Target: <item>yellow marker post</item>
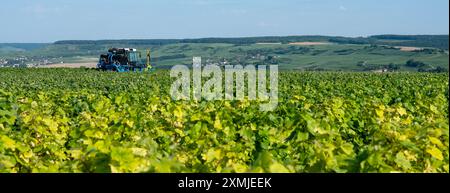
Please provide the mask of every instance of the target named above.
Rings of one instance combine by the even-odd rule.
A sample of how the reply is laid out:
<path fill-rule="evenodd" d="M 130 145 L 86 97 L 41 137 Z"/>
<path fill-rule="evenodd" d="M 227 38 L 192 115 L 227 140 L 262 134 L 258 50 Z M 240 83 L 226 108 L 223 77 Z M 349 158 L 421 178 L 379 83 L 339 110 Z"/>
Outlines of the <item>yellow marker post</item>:
<path fill-rule="evenodd" d="M 151 63 L 151 57 L 150 53 L 151 53 L 149 49 L 147 49 L 147 71 L 148 71 L 152 68 Z"/>

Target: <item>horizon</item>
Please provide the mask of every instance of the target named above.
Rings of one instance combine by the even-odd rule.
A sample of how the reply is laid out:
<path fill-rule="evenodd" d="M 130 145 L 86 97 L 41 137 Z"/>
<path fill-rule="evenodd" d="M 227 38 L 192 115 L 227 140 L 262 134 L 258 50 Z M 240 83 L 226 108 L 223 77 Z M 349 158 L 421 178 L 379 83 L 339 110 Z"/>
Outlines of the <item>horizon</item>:
<path fill-rule="evenodd" d="M 59 1 L 45 0 L 18 0 L 3 2 L 0 8 L 0 20 L 5 30 L 0 31 L 0 42 L 11 43 L 49 43 L 61 40 L 105 40 L 128 39 L 194 39 L 212 37 L 228 38 L 243 37 L 286 36 L 301 36 L 313 34 L 320 34 L 324 36 L 361 37 L 383 34 L 414 35 L 418 34 L 435 35 L 449 34 L 449 0 L 399 0 L 393 1 L 387 0 L 371 1 L 349 0 L 287 0 L 281 1 L 257 0 L 156 0 L 151 2 L 140 0 L 119 1 L 103 0 L 92 1 L 84 0 L 75 1 L 63 0 Z"/>
<path fill-rule="evenodd" d="M 252 38 L 273 37 L 291 37 L 300 36 L 304 37 L 311 36 L 335 37 L 359 38 L 359 37 L 363 38 L 367 38 L 372 36 L 387 35 L 411 36 L 449 36 L 449 34 L 396 34 L 389 33 L 385 34 L 375 34 L 367 36 L 351 36 L 329 35 L 285 35 L 281 36 L 277 35 L 259 36 L 252 36 L 230 37 L 210 37 L 188 38 L 152 38 L 132 39 L 134 38 L 126 39 L 72 39 L 66 39 L 58 40 L 51 42 L 0 42 L 0 44 L 53 44 L 57 42 L 64 41 L 119 41 L 140 40 L 188 40 L 205 39 L 214 38 L 223 39 L 244 38 Z"/>

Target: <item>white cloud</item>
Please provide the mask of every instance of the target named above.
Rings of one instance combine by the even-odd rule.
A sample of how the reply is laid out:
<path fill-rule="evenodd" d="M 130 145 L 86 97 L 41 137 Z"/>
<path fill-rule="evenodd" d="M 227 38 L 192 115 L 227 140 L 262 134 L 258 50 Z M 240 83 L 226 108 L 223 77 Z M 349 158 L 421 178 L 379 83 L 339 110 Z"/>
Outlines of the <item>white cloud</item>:
<path fill-rule="evenodd" d="M 184 0 L 180 2 L 183 4 L 194 5 L 201 6 L 210 5 L 214 5 L 220 3 L 224 2 L 223 1 L 219 1 L 215 0 L 217 1 L 205 0 Z"/>
<path fill-rule="evenodd" d="M 278 26 L 272 23 L 270 23 L 263 21 L 260 22 L 258 22 L 257 25 L 259 27 L 264 27 L 262 28 L 270 27 L 274 27 Z"/>
<path fill-rule="evenodd" d="M 244 9 L 232 9 L 234 10 L 230 10 L 230 14 L 231 13 L 235 15 L 242 15 L 247 13 L 248 11 Z"/>
<path fill-rule="evenodd" d="M 40 4 L 36 4 L 34 5 L 28 6 L 23 8 L 22 11 L 28 14 L 31 14 L 37 16 L 42 16 L 54 14 L 62 14 L 67 7 L 66 6 L 62 7 L 53 7 Z"/>
<path fill-rule="evenodd" d="M 211 1 L 203 0 L 195 0 L 191 2 L 192 4 L 197 5 L 210 5 L 211 3 Z"/>
<path fill-rule="evenodd" d="M 220 13 L 228 15 L 239 16 L 247 14 L 249 12 L 245 9 L 224 9 L 220 10 Z"/>
<path fill-rule="evenodd" d="M 344 11 L 348 10 L 347 9 L 345 6 L 341 5 L 339 6 L 339 10 Z"/>

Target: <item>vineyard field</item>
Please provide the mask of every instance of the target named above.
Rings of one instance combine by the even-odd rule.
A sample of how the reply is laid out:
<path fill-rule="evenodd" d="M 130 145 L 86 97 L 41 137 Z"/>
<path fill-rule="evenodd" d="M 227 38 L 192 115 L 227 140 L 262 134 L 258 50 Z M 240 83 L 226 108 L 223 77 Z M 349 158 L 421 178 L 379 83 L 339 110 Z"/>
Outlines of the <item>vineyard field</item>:
<path fill-rule="evenodd" d="M 85 69 L 22 69 L 2 68 L 0 72 L 0 172 L 37 173 L 57 172 L 72 173 L 136 173 L 140 172 L 161 173 L 191 172 L 196 173 L 260 172 L 281 173 L 368 173 L 390 172 L 449 173 L 449 104 L 448 73 L 407 73 L 317 72 L 279 71 L 279 103 L 275 111 L 259 112 L 259 104 L 264 101 L 173 101 L 169 93 L 172 82 L 168 71 L 162 70 L 151 73 L 124 73 L 102 72 Z"/>

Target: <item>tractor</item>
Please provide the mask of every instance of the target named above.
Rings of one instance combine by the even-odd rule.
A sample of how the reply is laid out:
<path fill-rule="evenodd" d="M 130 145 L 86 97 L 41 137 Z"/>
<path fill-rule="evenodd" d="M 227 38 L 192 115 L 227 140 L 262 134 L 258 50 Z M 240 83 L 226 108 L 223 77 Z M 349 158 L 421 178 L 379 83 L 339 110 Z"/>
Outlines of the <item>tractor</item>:
<path fill-rule="evenodd" d="M 142 54 L 134 48 L 110 48 L 107 54 L 102 54 L 97 65 L 97 69 L 106 71 L 125 72 L 143 72 L 152 70 L 152 67 L 150 63 L 150 52 L 151 51 L 147 50 L 146 63 L 142 58 Z"/>

